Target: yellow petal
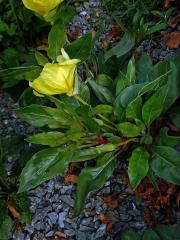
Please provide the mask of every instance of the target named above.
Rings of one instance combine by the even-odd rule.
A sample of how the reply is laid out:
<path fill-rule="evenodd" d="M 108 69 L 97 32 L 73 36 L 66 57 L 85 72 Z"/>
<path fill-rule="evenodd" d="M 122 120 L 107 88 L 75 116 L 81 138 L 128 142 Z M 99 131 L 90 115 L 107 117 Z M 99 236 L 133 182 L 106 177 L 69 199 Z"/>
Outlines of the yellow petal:
<path fill-rule="evenodd" d="M 65 0 L 22 0 L 25 7 L 43 16 L 47 14 L 53 9 L 59 5 L 60 3 L 64 1 Z"/>

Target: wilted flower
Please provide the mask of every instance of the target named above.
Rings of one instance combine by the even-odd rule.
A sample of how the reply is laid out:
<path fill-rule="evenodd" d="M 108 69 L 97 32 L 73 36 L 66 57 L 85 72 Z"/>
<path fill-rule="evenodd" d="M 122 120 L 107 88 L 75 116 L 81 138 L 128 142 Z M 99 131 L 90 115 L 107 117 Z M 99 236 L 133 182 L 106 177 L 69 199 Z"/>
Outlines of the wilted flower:
<path fill-rule="evenodd" d="M 32 82 L 29 83 L 30 87 L 32 87 L 37 93 L 47 95 L 66 94 L 70 96 L 73 94 L 73 90 L 75 77 L 77 73 L 76 72 L 77 63 L 81 61 L 78 59 L 69 59 L 69 57 L 66 52 L 62 48 L 62 56 L 58 58 L 59 62 L 60 63 L 49 63 L 45 64 L 45 65 L 39 77 Z"/>
<path fill-rule="evenodd" d="M 62 2 L 65 0 L 22 0 L 26 8 L 27 8 L 43 16 L 45 16 L 52 10 L 56 7 Z"/>

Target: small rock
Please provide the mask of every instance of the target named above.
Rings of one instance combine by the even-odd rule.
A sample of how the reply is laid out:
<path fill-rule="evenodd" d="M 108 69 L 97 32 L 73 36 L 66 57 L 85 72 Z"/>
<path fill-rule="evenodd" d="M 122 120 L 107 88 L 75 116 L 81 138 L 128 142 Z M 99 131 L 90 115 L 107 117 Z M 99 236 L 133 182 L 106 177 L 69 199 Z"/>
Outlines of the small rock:
<path fill-rule="evenodd" d="M 59 227 L 63 229 L 64 227 L 64 223 L 67 213 L 63 212 L 61 212 L 60 214 L 59 212 L 58 221 Z"/>
<path fill-rule="evenodd" d="M 75 235 L 75 231 L 72 229 L 67 229 L 69 230 L 65 230 L 64 232 L 66 235 L 71 237 Z"/>
<path fill-rule="evenodd" d="M 64 196 L 60 196 L 60 198 L 63 202 L 72 207 L 74 206 L 74 200 L 68 195 L 62 195 Z"/>
<path fill-rule="evenodd" d="M 50 213 L 49 212 L 48 216 L 52 223 L 53 224 L 55 224 L 57 222 L 58 218 L 58 214 L 54 212 Z"/>

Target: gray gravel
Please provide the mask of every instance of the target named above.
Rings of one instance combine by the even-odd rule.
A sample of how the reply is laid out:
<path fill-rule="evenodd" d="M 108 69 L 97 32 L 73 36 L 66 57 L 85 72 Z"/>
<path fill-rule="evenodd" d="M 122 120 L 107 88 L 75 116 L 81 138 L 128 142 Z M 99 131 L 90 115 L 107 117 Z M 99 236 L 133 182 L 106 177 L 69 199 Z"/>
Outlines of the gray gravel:
<path fill-rule="evenodd" d="M 120 163 L 113 175 L 108 181 L 102 189 L 95 194 L 91 194 L 87 199 L 84 212 L 79 218 L 73 218 L 73 209 L 75 196 L 76 186 L 64 183 L 63 176 L 59 176 L 42 184 L 38 187 L 28 192 L 31 202 L 30 211 L 32 215 L 32 221 L 30 225 L 26 225 L 23 233 L 18 233 L 13 229 L 11 239 L 18 240 L 32 240 L 53 239 L 56 231 L 60 231 L 64 233 L 68 240 L 90 240 L 94 239 L 101 240 L 113 240 L 118 239 L 123 230 L 131 227 L 135 230 L 141 232 L 146 228 L 146 224 L 141 213 L 140 208 L 145 204 L 141 201 L 136 199 L 133 194 L 129 193 L 129 189 L 126 182 L 124 182 L 119 173 L 127 170 L 126 164 Z M 34 132 L 34 128 L 25 124 L 18 119 L 12 111 L 17 105 L 9 96 L 0 91 L 0 136 L 5 137 L 18 133 L 23 134 L 30 134 Z M 99 16 L 97 16 L 97 19 L 92 17 L 95 7 L 98 7 L 101 1 L 99 0 L 90 0 L 90 3 L 83 6 L 81 5 L 77 7 L 77 14 L 70 28 L 70 32 L 80 30 L 79 36 L 93 29 L 97 24 Z M 145 40 L 139 46 L 136 51 L 139 53 L 146 52 L 150 54 L 155 62 L 166 59 L 179 53 L 178 49 L 174 51 L 169 49 L 164 46 L 163 42 L 157 42 L 154 40 Z M 117 209 L 112 210 L 103 202 L 102 195 L 117 194 L 119 201 L 119 205 Z M 112 224 L 112 233 L 108 236 L 106 232 L 107 225 L 103 223 L 99 220 L 99 214 L 104 213 L 110 220 Z M 101 40 L 106 39 L 109 31 L 113 25 L 108 25 L 106 29 L 107 32 L 102 34 L 100 41 L 96 41 L 96 47 L 101 49 Z"/>

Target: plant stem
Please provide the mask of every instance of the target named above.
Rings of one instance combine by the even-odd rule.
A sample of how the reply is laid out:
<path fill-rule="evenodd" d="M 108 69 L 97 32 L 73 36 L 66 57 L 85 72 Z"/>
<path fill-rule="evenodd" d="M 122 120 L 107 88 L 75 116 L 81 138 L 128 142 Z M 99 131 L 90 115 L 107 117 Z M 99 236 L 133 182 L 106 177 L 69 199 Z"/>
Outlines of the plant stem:
<path fill-rule="evenodd" d="M 101 114 L 97 114 L 100 118 L 110 124 L 111 126 L 108 125 L 104 123 L 105 126 L 112 129 L 114 131 L 118 130 L 115 128 L 117 126 L 115 124 L 111 122 L 111 121 Z M 78 95 L 76 95 L 74 96 L 76 100 L 77 100 L 83 104 L 89 106 L 90 107 L 92 106 L 85 101 Z"/>

